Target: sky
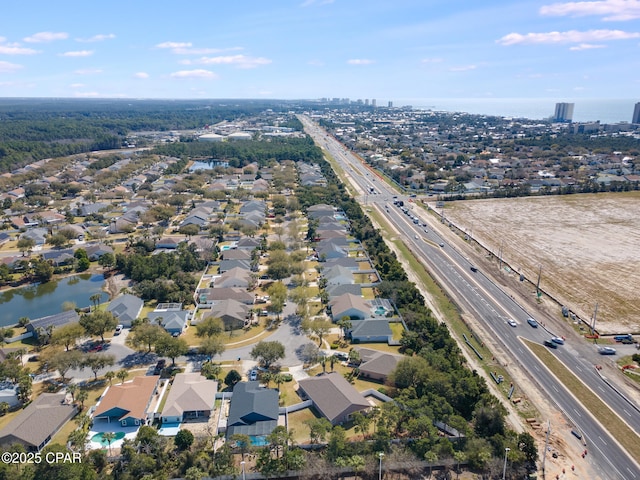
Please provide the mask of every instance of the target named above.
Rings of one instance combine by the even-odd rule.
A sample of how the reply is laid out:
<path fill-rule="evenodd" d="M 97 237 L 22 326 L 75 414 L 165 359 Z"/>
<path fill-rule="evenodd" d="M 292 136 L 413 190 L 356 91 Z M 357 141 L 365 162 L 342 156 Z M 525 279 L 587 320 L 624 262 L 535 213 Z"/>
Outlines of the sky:
<path fill-rule="evenodd" d="M 121 1 L 33 0 L 4 2 L 0 19 L 0 97 L 243 98 L 310 99 L 326 97 L 377 99 L 378 106 L 392 100 L 424 98 L 640 98 L 640 0 L 555 1 L 501 0 L 252 0 Z"/>

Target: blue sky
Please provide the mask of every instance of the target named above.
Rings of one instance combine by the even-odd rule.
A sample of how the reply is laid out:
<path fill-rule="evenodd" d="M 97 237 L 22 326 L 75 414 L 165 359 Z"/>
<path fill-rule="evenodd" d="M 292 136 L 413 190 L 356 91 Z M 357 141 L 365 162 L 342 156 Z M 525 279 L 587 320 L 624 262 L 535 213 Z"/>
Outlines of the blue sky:
<path fill-rule="evenodd" d="M 35 0 L 15 1 L 3 6 L 0 22 L 0 96 L 39 97 L 209 98 L 315 98 L 324 97 L 377 98 L 379 106 L 389 100 L 428 98 L 629 98 L 639 96 L 640 78 L 640 0 L 608 0 L 572 2 L 501 0 L 291 0 L 263 1 L 186 0 L 182 2 Z"/>

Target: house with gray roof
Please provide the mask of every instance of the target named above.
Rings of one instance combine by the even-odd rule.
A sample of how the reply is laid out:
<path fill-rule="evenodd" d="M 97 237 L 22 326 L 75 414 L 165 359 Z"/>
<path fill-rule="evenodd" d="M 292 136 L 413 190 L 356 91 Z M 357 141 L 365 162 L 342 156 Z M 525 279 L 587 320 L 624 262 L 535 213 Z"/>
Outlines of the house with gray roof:
<path fill-rule="evenodd" d="M 350 284 L 355 283 L 353 273 L 350 269 L 337 265 L 323 271 L 323 275 L 327 280 L 327 286 L 331 285 Z"/>
<path fill-rule="evenodd" d="M 147 317 L 151 323 L 155 323 L 163 327 L 169 334 L 181 334 L 185 329 L 191 314 L 190 310 L 182 310 L 182 304 L 159 304 L 154 311 L 147 314 Z"/>
<path fill-rule="evenodd" d="M 386 382 L 387 378 L 396 368 L 400 360 L 402 360 L 403 356 L 369 349 L 356 347 L 361 359 L 361 363 L 358 368 L 362 377 L 379 381 Z"/>
<path fill-rule="evenodd" d="M 251 261 L 251 252 L 246 250 L 240 250 L 233 248 L 235 249 L 224 250 L 226 251 L 221 252 L 221 255 L 224 260 L 244 260 Z"/>
<path fill-rule="evenodd" d="M 215 397 L 218 387 L 218 383 L 213 380 L 209 380 L 199 373 L 180 373 L 175 376 L 167 397 L 161 416 L 162 423 L 179 423 L 190 419 L 205 418 L 209 418 L 214 409 L 215 401 Z"/>
<path fill-rule="evenodd" d="M 337 321 L 346 316 L 353 320 L 363 320 L 366 318 L 371 316 L 372 305 L 362 297 L 348 293 L 346 293 L 335 298 L 328 303 L 331 310 L 331 314 L 334 321 Z"/>
<path fill-rule="evenodd" d="M 133 321 L 139 317 L 142 311 L 144 304 L 143 300 L 131 294 L 123 294 L 111 301 L 107 307 L 107 311 L 111 312 L 118 320 L 119 323 L 126 327 L 131 327 Z"/>
<path fill-rule="evenodd" d="M 209 313 L 203 316 L 203 318 L 212 317 L 219 318 L 223 321 L 226 330 L 233 330 L 243 328 L 248 321 L 249 311 L 250 310 L 249 306 L 232 299 L 228 299 L 226 300 L 222 300 L 212 305 Z"/>
<path fill-rule="evenodd" d="M 199 308 L 208 308 L 217 303 L 224 300 L 228 300 L 232 299 L 237 301 L 246 305 L 253 305 L 256 297 L 242 288 L 230 287 L 232 288 L 212 288 L 200 289 L 198 293 L 198 302 Z"/>
<path fill-rule="evenodd" d="M 239 268 L 245 270 L 250 270 L 250 260 L 228 259 L 224 259 L 219 262 L 219 266 L 218 273 L 222 274 L 235 268 Z"/>
<path fill-rule="evenodd" d="M 94 261 L 99 260 L 104 254 L 108 253 L 113 254 L 114 252 L 113 248 L 107 245 L 100 243 L 88 245 L 84 247 L 90 261 Z"/>
<path fill-rule="evenodd" d="M 22 445 L 29 451 L 39 452 L 51 439 L 77 412 L 76 406 L 65 402 L 66 394 L 42 393 L 16 417 L 0 431 L 0 449 L 6 450 L 10 446 L 17 443 Z"/>
<path fill-rule="evenodd" d="M 307 378 L 299 381 L 299 392 L 303 398 L 310 399 L 317 410 L 335 426 L 351 420 L 353 414 L 357 412 L 367 413 L 371 406 L 364 396 L 359 392 L 339 372 L 335 372 L 314 377 Z"/>
<path fill-rule="evenodd" d="M 327 285 L 326 290 L 329 295 L 329 299 L 332 300 L 335 298 L 347 293 L 360 297 L 362 296 L 362 286 L 359 284 L 339 284 L 335 285 Z"/>
<path fill-rule="evenodd" d="M 59 266 L 69 264 L 75 260 L 74 253 L 74 249 L 65 249 L 61 250 L 53 250 L 46 252 L 42 252 L 42 258 L 50 263 L 54 266 Z"/>
<path fill-rule="evenodd" d="M 219 277 L 214 280 L 214 284 L 216 288 L 223 287 L 238 287 L 247 288 L 250 282 L 251 272 L 247 269 L 236 267 L 229 270 L 224 273 Z"/>
<path fill-rule="evenodd" d="M 49 328 L 54 328 L 79 321 L 79 314 L 74 310 L 67 311 L 52 315 L 43 317 L 30 321 L 30 323 L 26 325 L 26 330 L 31 333 L 36 340 L 41 329 L 45 331 Z"/>
<path fill-rule="evenodd" d="M 242 434 L 251 437 L 263 437 L 270 434 L 277 425 L 279 413 L 279 396 L 277 390 L 260 387 L 259 381 L 251 381 L 247 382 L 239 382 L 234 386 L 232 399 L 230 403 L 226 434 L 228 439 L 235 434 Z"/>
<path fill-rule="evenodd" d="M 361 342 L 389 342 L 393 335 L 389 325 L 389 320 L 384 318 L 380 319 L 368 318 L 353 323 L 353 327 L 348 333 L 352 341 Z"/>
<path fill-rule="evenodd" d="M 32 228 L 27 231 L 20 236 L 21 239 L 25 238 L 26 239 L 32 239 L 36 245 L 43 245 L 46 243 L 46 239 L 48 232 L 46 228 Z"/>

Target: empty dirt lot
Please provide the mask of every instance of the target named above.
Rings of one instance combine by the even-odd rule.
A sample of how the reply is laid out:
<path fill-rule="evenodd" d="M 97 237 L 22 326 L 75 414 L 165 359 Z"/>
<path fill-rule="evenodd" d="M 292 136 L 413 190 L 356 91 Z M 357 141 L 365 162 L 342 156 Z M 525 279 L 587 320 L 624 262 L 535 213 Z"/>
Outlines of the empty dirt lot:
<path fill-rule="evenodd" d="M 480 243 L 497 255 L 501 248 L 503 259 L 514 269 L 535 283 L 541 265 L 541 288 L 562 302 L 584 319 L 591 319 L 597 302 L 598 308 L 596 328 L 602 333 L 640 332 L 640 192 L 616 193 L 460 201 L 447 203 L 444 212 L 445 216 Z"/>

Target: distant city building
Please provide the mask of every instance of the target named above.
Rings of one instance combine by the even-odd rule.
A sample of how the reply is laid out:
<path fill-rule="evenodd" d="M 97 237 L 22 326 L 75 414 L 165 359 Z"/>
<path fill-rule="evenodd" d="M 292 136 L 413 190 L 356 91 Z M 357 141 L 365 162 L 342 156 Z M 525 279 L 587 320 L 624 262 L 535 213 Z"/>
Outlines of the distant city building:
<path fill-rule="evenodd" d="M 374 107 L 376 107 L 376 99 L 372 99 L 371 101 L 371 105 Z"/>
<path fill-rule="evenodd" d="M 369 99 L 365 99 L 364 101 L 366 107 L 367 106 L 369 105 Z"/>
<path fill-rule="evenodd" d="M 571 122 L 572 120 L 574 107 L 574 103 L 556 103 L 555 110 L 554 119 L 553 117 L 554 122 Z"/>
<path fill-rule="evenodd" d="M 639 102 L 635 104 L 635 106 L 634 111 L 632 119 L 632 123 L 636 124 L 640 124 L 640 102 Z"/>
<path fill-rule="evenodd" d="M 393 108 L 393 103 L 394 102 L 390 101 L 388 103 L 388 108 Z"/>

